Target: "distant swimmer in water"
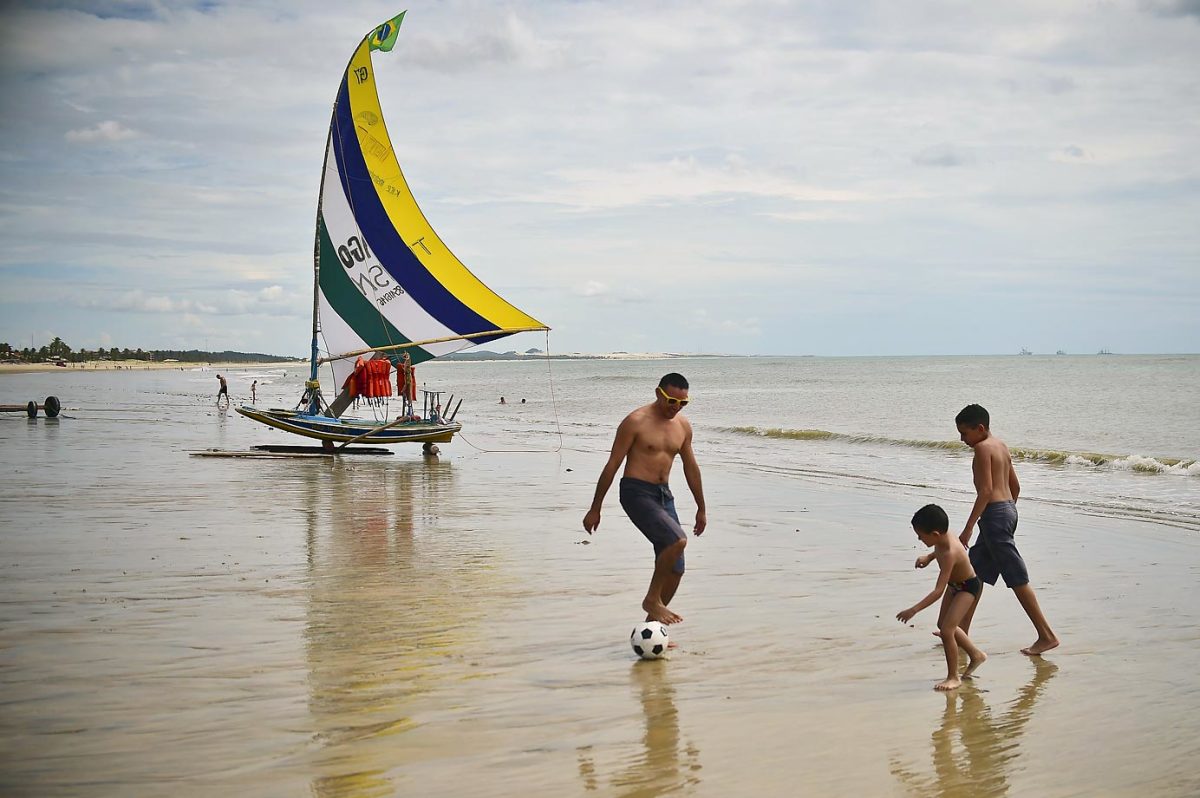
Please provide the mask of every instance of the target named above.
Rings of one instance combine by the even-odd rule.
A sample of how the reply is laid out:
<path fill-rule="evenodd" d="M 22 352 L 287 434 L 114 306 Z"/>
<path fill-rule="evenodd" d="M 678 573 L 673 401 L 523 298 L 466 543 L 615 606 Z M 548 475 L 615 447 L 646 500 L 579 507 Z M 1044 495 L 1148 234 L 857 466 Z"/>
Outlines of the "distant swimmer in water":
<path fill-rule="evenodd" d="M 921 543 L 934 549 L 932 554 L 937 560 L 940 570 L 934 589 L 916 604 L 898 613 L 897 619 L 905 623 L 922 610 L 941 599 L 938 624 L 947 666 L 947 678 L 934 687 L 938 690 L 953 690 L 962 685 L 958 672 L 960 646 L 971 658 L 962 678 L 970 678 L 978 667 L 987 659 L 986 654 L 978 649 L 959 625 L 982 589 L 982 585 L 972 566 L 966 549 L 948 531 L 949 522 L 946 512 L 940 507 L 931 503 L 917 511 L 912 518 L 912 527 Z M 917 567 L 922 567 L 923 558 L 918 558 Z"/>
<path fill-rule="evenodd" d="M 424 442 L 422 449 L 423 456 L 427 458 L 437 458 L 440 452 L 440 448 L 431 442 Z"/>
<path fill-rule="evenodd" d="M 692 425 L 680 412 L 689 402 L 689 384 L 681 374 L 671 373 L 664 376 L 655 390 L 655 401 L 632 412 L 619 424 L 609 458 L 600 475 L 591 507 L 583 518 L 583 527 L 590 534 L 599 527 L 603 500 L 623 460 L 626 466 L 619 487 L 621 504 L 631 520 L 654 547 L 655 559 L 653 574 L 642 606 L 647 619 L 670 625 L 683 619 L 668 608 L 684 573 L 684 551 L 688 541 L 677 515 L 668 480 L 676 455 L 680 455 L 686 480 L 697 506 L 694 534 L 700 536 L 706 528 L 706 508 L 699 469 L 692 447 Z"/>
<path fill-rule="evenodd" d="M 498 403 L 502 405 L 507 403 L 504 396 L 501 396 Z"/>
<path fill-rule="evenodd" d="M 229 398 L 227 382 L 225 378 L 222 375 L 218 374 L 216 376 L 219 382 L 219 388 L 217 398 L 217 404 L 220 405 L 222 396 L 224 396 L 227 405 L 229 402 Z"/>

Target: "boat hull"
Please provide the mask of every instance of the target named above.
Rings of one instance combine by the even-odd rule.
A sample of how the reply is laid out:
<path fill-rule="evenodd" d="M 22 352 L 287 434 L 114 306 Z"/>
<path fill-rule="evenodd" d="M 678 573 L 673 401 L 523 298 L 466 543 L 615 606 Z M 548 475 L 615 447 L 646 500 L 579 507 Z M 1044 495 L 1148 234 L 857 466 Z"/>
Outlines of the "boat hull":
<path fill-rule="evenodd" d="M 247 406 L 236 408 L 237 412 L 253 420 L 284 431 L 318 440 L 344 443 L 365 435 L 356 444 L 368 445 L 433 442 L 449 442 L 455 433 L 462 429 L 460 423 L 437 424 L 427 421 L 406 422 L 383 429 L 390 422 L 361 419 L 344 419 L 304 414 L 296 411 L 277 409 L 264 410 Z"/>

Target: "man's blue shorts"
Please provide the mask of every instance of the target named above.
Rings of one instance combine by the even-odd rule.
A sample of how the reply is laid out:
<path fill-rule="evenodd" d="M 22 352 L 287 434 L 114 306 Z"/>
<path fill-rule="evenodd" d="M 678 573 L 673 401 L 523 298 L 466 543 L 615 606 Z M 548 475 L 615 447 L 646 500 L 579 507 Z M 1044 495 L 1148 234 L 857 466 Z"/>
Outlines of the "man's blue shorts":
<path fill-rule="evenodd" d="M 979 535 L 974 545 L 970 547 L 969 558 L 979 578 L 990 585 L 995 585 L 998 577 L 1002 576 L 1007 587 L 1014 588 L 1029 584 L 1029 578 L 1026 566 L 1015 545 L 1014 536 L 1018 521 L 1017 509 L 1013 500 L 988 503 L 978 521 Z"/>
<path fill-rule="evenodd" d="M 686 540 L 686 535 L 678 519 L 673 496 L 667 484 L 658 484 L 626 477 L 620 479 L 619 494 L 621 505 L 632 522 L 653 545 L 656 558 L 665 549 L 681 540 Z M 683 574 L 685 569 L 684 556 L 680 555 L 673 568 L 674 573 Z"/>

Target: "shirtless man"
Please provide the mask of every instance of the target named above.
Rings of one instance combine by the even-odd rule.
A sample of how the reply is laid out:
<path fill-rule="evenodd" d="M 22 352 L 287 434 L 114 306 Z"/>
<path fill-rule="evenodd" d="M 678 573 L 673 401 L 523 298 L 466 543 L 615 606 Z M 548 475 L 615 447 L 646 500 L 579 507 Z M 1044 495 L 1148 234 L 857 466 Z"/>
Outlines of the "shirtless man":
<path fill-rule="evenodd" d="M 973 449 L 973 478 L 977 496 L 959 539 L 965 547 L 969 544 L 974 526 L 978 522 L 980 531 L 979 540 L 969 550 L 971 563 L 981 580 L 993 586 L 1001 575 L 1006 585 L 1012 590 L 1035 628 L 1038 638 L 1033 644 L 1020 650 L 1028 656 L 1039 655 L 1059 645 L 1059 640 L 1044 617 L 1029 579 L 1026 566 L 1015 545 L 1014 536 L 1018 520 L 1016 504 L 1020 488 L 1009 450 L 1004 442 L 990 433 L 990 415 L 977 403 L 964 408 L 955 418 L 961 441 Z M 967 633 L 982 594 L 982 590 L 958 627 Z M 924 567 L 932 558 L 918 560 L 919 567 Z"/>
<path fill-rule="evenodd" d="M 662 378 L 655 392 L 655 401 L 630 413 L 619 425 L 609 459 L 601 473 L 591 507 L 583 519 L 583 527 L 590 534 L 599 527 L 602 502 L 622 462 L 626 464 L 620 484 L 620 501 L 628 516 L 653 545 L 655 553 L 654 571 L 642 607 L 648 619 L 672 625 L 683 618 L 667 608 L 679 585 L 684 571 L 684 553 L 687 537 L 679 522 L 668 480 L 675 456 L 680 455 L 686 480 L 697 504 L 694 534 L 700 536 L 706 528 L 706 512 L 699 468 L 692 449 L 692 426 L 679 412 L 688 404 L 688 382 L 681 374 L 669 373 Z"/>

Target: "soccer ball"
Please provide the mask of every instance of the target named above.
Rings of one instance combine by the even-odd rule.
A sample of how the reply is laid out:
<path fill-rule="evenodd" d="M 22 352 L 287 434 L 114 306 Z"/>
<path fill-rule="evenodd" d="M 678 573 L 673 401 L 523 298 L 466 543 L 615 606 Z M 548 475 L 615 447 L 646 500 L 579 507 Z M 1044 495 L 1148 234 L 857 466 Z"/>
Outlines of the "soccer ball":
<path fill-rule="evenodd" d="M 643 659 L 659 659 L 667 652 L 669 637 L 666 626 L 660 622 L 654 621 L 646 621 L 635 626 L 630 637 L 630 642 L 634 652 Z"/>

